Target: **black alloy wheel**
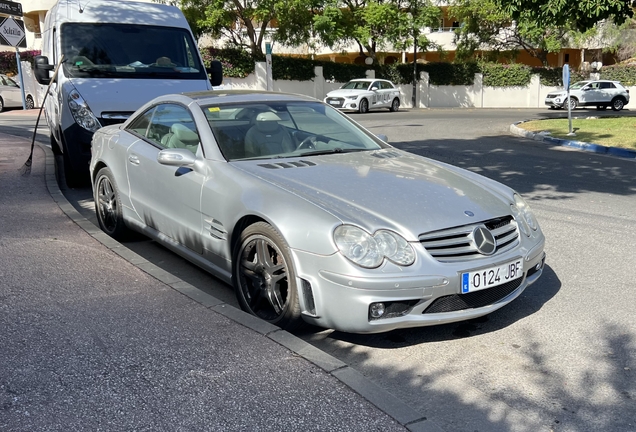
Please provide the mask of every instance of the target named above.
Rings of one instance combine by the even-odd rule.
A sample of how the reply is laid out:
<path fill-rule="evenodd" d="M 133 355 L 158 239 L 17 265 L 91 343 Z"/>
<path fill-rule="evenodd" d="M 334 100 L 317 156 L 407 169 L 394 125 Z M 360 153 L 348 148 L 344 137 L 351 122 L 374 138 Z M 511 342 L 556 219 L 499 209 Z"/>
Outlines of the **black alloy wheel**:
<path fill-rule="evenodd" d="M 128 236 L 129 231 L 124 222 L 122 212 L 122 207 L 120 195 L 111 171 L 105 167 L 100 170 L 96 177 L 94 192 L 94 198 L 96 213 L 100 228 L 107 234 L 115 239 L 122 240 Z"/>
<path fill-rule="evenodd" d="M 35 106 L 33 98 L 30 94 L 26 98 L 25 105 L 27 110 L 33 109 Z"/>
<path fill-rule="evenodd" d="M 298 298 L 295 272 L 287 244 L 280 234 L 271 226 L 264 222 L 258 222 L 246 228 L 241 234 L 238 246 L 235 253 L 233 263 L 233 280 L 238 300 L 243 310 L 264 320 L 287 330 L 297 329 L 302 323 Z"/>

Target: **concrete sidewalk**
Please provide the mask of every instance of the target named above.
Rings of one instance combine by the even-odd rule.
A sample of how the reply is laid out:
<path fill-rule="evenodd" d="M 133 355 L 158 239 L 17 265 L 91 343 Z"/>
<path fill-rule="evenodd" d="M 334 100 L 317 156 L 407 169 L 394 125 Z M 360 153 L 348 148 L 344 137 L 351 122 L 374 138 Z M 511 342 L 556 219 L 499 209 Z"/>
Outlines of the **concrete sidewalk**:
<path fill-rule="evenodd" d="M 134 256 L 79 215 L 57 188 L 50 149 L 36 145 L 31 175 L 21 176 L 19 170 L 29 155 L 30 141 L 0 134 L 0 356 L 0 431 L 134 430 L 261 431 L 360 431 L 423 430 L 439 430 L 394 396 L 386 392 L 343 363 L 286 332 L 254 318 L 176 280 L 162 270 Z"/>

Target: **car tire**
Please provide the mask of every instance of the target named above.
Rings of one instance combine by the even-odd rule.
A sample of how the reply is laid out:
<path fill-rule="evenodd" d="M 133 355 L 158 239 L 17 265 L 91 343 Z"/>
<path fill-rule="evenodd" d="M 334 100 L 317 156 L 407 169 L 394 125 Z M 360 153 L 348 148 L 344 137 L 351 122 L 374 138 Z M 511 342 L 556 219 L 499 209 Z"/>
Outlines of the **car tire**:
<path fill-rule="evenodd" d="M 118 240 L 124 240 L 131 234 L 123 219 L 121 197 L 112 173 L 109 168 L 105 167 L 99 170 L 95 179 L 95 186 L 93 191 L 96 214 L 100 228 L 111 237 Z"/>
<path fill-rule="evenodd" d="M 367 113 L 369 110 L 369 103 L 367 99 L 365 98 L 364 98 L 360 101 L 359 108 L 359 112 L 362 113 Z"/>
<path fill-rule="evenodd" d="M 264 222 L 257 222 L 247 227 L 240 235 L 233 258 L 233 282 L 237 298 L 242 309 L 247 312 L 285 330 L 294 330 L 299 328 L 303 323 L 300 312 L 295 270 L 288 245 L 280 233 L 270 225 Z"/>
<path fill-rule="evenodd" d="M 34 109 L 35 106 L 33 98 L 31 95 L 27 95 L 29 96 L 26 96 L 25 105 L 27 110 Z"/>
<path fill-rule="evenodd" d="M 0 96 L 0 112 L 3 112 L 4 110 L 4 102 L 2 98 Z"/>
<path fill-rule="evenodd" d="M 578 101 L 576 98 L 572 97 L 570 97 L 569 100 L 570 110 L 574 110 L 578 105 Z M 568 109 L 567 101 L 564 101 L 563 106 L 564 109 Z"/>
<path fill-rule="evenodd" d="M 394 98 L 389 109 L 391 112 L 395 112 L 399 111 L 400 103 L 400 101 L 398 97 Z"/>
<path fill-rule="evenodd" d="M 625 104 L 625 100 L 621 97 L 617 97 L 612 100 L 611 105 L 613 111 L 618 111 L 622 110 Z"/>

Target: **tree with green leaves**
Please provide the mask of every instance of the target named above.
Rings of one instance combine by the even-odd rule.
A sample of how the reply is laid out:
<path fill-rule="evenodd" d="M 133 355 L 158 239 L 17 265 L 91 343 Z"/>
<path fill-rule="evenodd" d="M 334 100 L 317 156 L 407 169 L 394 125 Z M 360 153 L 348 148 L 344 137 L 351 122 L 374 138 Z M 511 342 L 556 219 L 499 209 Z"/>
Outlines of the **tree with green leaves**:
<path fill-rule="evenodd" d="M 622 24 L 629 18 L 633 17 L 634 12 L 633 8 L 636 4 L 635 0 L 578 0 L 574 1 L 560 0 L 494 0 L 495 4 L 500 7 L 502 11 L 517 22 L 533 23 L 537 25 L 548 25 L 556 27 L 564 27 L 583 32 L 595 26 L 598 22 L 609 19 L 618 25 Z"/>
<path fill-rule="evenodd" d="M 493 57 L 497 57 L 503 52 L 508 52 L 514 55 L 520 50 L 524 50 L 547 66 L 547 57 L 549 53 L 559 52 L 567 43 L 568 28 L 552 25 L 548 23 L 540 24 L 533 21 L 514 21 L 506 11 L 502 9 L 499 0 L 457 0 L 450 10 L 451 14 L 461 22 L 462 26 L 456 30 L 457 58 L 464 59 L 472 57 L 477 50 L 483 50 Z"/>
<path fill-rule="evenodd" d="M 376 60 L 378 52 L 390 48 L 402 50 L 413 44 L 413 36 L 421 36 L 412 29 L 437 25 L 441 12 L 439 7 L 433 5 L 430 0 L 413 0 L 409 1 L 389 0 L 327 0 L 319 14 L 314 14 L 313 27 L 317 38 L 325 45 L 337 49 L 353 43 L 358 47 L 358 51 L 361 56 L 368 56 Z M 419 46 L 425 47 L 430 44 L 425 38 L 421 38 Z"/>
<path fill-rule="evenodd" d="M 450 12 L 464 24 L 457 32 L 458 58 L 470 57 L 478 49 L 489 50 L 493 56 L 503 51 L 515 52 L 523 49 L 547 66 L 547 54 L 558 52 L 565 47 L 583 46 L 591 39 L 597 28 L 598 24 L 610 20 L 621 23 L 630 17 L 633 11 L 626 0 L 583 0 L 572 2 L 557 0 L 456 0 Z"/>
<path fill-rule="evenodd" d="M 267 29 L 275 14 L 275 0 L 159 0 L 160 2 L 167 3 L 180 7 L 193 29 L 198 35 L 207 34 L 214 38 L 226 40 L 230 46 L 248 48 L 256 59 L 264 57 L 262 47 L 267 35 Z"/>

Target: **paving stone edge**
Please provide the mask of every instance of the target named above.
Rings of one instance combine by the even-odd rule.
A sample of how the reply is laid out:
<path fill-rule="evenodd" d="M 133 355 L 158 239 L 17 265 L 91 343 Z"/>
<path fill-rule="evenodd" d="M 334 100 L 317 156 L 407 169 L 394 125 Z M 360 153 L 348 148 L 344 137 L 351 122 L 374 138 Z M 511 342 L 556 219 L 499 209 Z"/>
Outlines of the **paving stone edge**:
<path fill-rule="evenodd" d="M 556 138 L 546 134 L 528 131 L 516 125 L 518 125 L 531 120 L 524 120 L 510 124 L 510 132 L 515 135 L 534 140 L 535 141 L 545 142 L 550 144 L 569 147 L 585 151 L 601 154 L 605 154 L 617 157 L 633 159 L 636 159 L 636 151 L 623 148 L 603 146 L 598 144 L 590 143 L 579 141 Z"/>
<path fill-rule="evenodd" d="M 441 426 L 427 418 L 396 396 L 380 387 L 361 373 L 340 360 L 304 341 L 296 336 L 230 305 L 178 278 L 146 260 L 107 235 L 77 211 L 68 201 L 59 188 L 57 180 L 54 156 L 49 146 L 37 143 L 45 154 L 45 182 L 50 195 L 64 213 L 75 223 L 92 237 L 133 265 L 203 306 L 216 312 L 235 322 L 261 334 L 310 362 L 335 378 L 412 432 L 442 432 Z"/>

